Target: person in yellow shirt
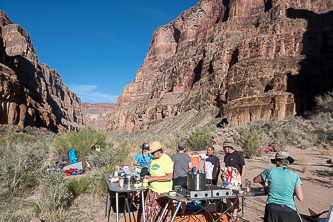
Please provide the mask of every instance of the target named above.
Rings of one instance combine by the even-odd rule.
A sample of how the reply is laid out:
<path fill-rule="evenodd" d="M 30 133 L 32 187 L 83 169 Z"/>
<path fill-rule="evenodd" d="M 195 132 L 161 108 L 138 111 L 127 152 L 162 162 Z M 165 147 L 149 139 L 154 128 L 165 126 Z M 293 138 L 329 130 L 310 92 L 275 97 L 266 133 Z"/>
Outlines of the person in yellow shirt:
<path fill-rule="evenodd" d="M 147 193 L 145 204 L 145 218 L 148 218 L 149 221 L 157 221 L 158 217 L 162 212 L 164 207 L 168 203 L 168 198 L 164 196 L 164 193 L 167 193 L 172 190 L 173 168 L 173 162 L 167 154 L 163 153 L 163 148 L 166 146 L 161 144 L 159 141 L 155 141 L 149 144 L 149 149 L 148 153 L 150 153 L 153 155 L 153 159 L 151 160 L 149 172 L 151 174 L 147 177 L 150 184 L 150 187 Z M 172 213 L 170 207 L 162 221 L 171 221 Z"/>

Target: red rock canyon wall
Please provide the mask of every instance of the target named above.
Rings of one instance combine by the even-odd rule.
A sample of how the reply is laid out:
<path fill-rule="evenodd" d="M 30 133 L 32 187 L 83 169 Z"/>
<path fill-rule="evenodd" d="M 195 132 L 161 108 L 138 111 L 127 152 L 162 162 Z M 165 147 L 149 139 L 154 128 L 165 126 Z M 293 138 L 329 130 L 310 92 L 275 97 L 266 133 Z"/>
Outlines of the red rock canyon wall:
<path fill-rule="evenodd" d="M 28 32 L 18 25 L 13 23 L 4 12 L 0 11 L 0 124 L 4 124 L 17 125 L 19 130 L 23 130 L 26 125 L 32 126 L 45 127 L 55 132 L 64 132 L 70 130 L 74 130 L 83 125 L 82 114 L 81 100 L 63 84 L 60 76 L 56 69 L 51 69 L 45 64 L 39 63 Z"/>
<path fill-rule="evenodd" d="M 109 130 L 124 130 L 128 131 L 149 129 L 166 120 L 176 119 L 180 116 L 191 116 L 173 124 L 177 128 L 201 126 L 213 121 L 217 116 L 234 125 L 239 125 L 262 118 L 285 118 L 290 114 L 300 114 L 314 106 L 314 96 L 333 90 L 333 16 L 333 2 L 329 0 L 203 0 L 181 14 L 174 20 L 158 28 L 153 34 L 149 50 L 133 81 L 125 87 L 117 102 L 115 111 L 111 114 L 105 127 Z"/>

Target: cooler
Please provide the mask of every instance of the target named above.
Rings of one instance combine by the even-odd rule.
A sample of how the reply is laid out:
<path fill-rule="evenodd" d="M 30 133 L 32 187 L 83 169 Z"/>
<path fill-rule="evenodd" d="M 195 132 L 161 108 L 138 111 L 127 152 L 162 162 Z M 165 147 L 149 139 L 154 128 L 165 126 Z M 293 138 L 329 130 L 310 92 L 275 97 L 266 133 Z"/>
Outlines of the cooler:
<path fill-rule="evenodd" d="M 196 167 L 196 170 L 197 172 L 200 168 L 200 159 L 199 155 L 190 155 L 191 163 L 192 163 L 192 167 Z"/>

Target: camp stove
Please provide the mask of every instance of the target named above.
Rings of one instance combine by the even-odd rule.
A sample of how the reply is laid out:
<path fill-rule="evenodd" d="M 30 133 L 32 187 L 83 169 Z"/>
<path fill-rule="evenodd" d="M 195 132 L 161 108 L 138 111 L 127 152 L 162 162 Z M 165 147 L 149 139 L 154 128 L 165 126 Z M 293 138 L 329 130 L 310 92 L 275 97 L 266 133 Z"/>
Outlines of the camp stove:
<path fill-rule="evenodd" d="M 222 198 L 227 197 L 232 195 L 232 190 L 228 188 L 225 188 L 217 186 L 212 185 L 212 186 L 209 187 L 210 191 L 211 189 L 212 197 L 220 197 Z"/>
<path fill-rule="evenodd" d="M 203 199 L 212 197 L 212 193 L 211 190 L 203 190 L 199 191 L 193 190 L 195 191 L 191 190 L 186 190 L 186 197 L 190 199 Z"/>
<path fill-rule="evenodd" d="M 184 196 L 190 199 L 200 199 L 219 198 L 224 198 L 230 196 L 234 195 L 233 194 L 232 190 L 228 188 L 224 188 L 219 186 L 210 185 L 212 186 L 206 186 L 206 189 L 204 190 L 189 190 L 185 188 L 179 186 L 175 188 L 176 192 L 178 196 Z"/>

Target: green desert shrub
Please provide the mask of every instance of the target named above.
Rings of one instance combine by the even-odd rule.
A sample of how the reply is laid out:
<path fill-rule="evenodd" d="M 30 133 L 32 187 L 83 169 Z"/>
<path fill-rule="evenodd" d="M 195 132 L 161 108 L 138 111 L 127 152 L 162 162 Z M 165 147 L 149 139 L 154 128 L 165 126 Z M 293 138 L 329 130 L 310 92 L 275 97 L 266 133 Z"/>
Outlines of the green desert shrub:
<path fill-rule="evenodd" d="M 128 150 L 124 147 L 126 146 L 121 146 L 120 148 L 112 149 L 114 148 L 101 149 L 101 151 L 99 152 L 94 152 L 89 155 L 88 158 L 89 163 L 99 172 L 98 178 L 96 178 L 99 182 L 95 184 L 96 186 L 92 187 L 94 188 L 96 193 L 105 193 L 106 190 L 107 192 L 107 185 L 106 181 L 104 177 L 104 174 L 111 173 L 114 171 L 114 167 L 118 164 L 123 163 L 125 159 L 128 155 Z"/>
<path fill-rule="evenodd" d="M 97 187 L 98 193 L 105 193 L 108 189 L 108 187 L 104 174 L 108 174 L 113 172 L 114 170 L 114 166 L 108 166 L 104 168 L 103 169 L 101 176 L 100 174 L 99 183 L 99 187 Z"/>
<path fill-rule="evenodd" d="M 333 91 L 330 91 L 323 95 L 315 97 L 315 100 L 317 104 L 315 108 L 316 113 L 329 113 L 333 114 Z"/>
<path fill-rule="evenodd" d="M 329 113 L 319 113 L 316 115 L 312 116 L 311 120 L 312 120 L 311 122 L 313 127 L 318 128 L 322 128 L 324 127 L 328 124 L 330 124 L 330 120 L 332 119 L 332 115 Z"/>
<path fill-rule="evenodd" d="M 95 146 L 104 149 L 106 145 L 106 133 L 103 131 L 99 131 L 95 129 L 92 127 L 88 126 L 77 132 L 70 132 L 62 135 L 55 138 L 55 144 L 54 142 L 55 149 L 58 154 L 66 155 L 68 151 L 75 148 L 76 154 L 78 158 L 86 158 L 90 152 L 91 151 L 91 147 Z"/>
<path fill-rule="evenodd" d="M 67 188 L 68 190 L 74 197 L 75 198 L 84 193 L 88 190 L 91 183 L 91 182 L 90 178 L 86 177 L 82 177 L 79 179 L 71 179 L 67 184 Z"/>
<path fill-rule="evenodd" d="M 37 217 L 39 212 L 35 210 L 34 205 L 35 207 L 35 203 L 27 202 L 22 200 L 10 198 L 5 200 L 0 200 L 0 222 L 9 222 L 26 221 L 30 221 L 32 217 Z"/>
<path fill-rule="evenodd" d="M 251 158 L 255 157 L 257 154 L 260 148 L 260 131 L 254 130 L 256 131 L 251 131 L 244 128 L 242 130 L 241 128 L 238 135 L 234 136 L 234 139 L 235 143 L 243 149 L 243 153 L 244 157 Z"/>
<path fill-rule="evenodd" d="M 193 132 L 188 134 L 187 136 L 183 137 L 179 140 L 176 140 L 177 144 L 181 141 L 183 141 L 185 142 L 187 146 L 185 147 L 189 150 L 202 150 L 207 148 L 207 145 L 211 145 L 212 143 L 212 138 L 210 134 L 207 129 L 195 128 Z M 209 140 L 209 144 L 207 144 L 207 140 Z"/>
<path fill-rule="evenodd" d="M 103 149 L 102 148 L 100 152 L 94 152 L 92 153 L 87 157 L 88 161 L 92 166 L 92 167 L 99 168 L 107 167 L 116 165 L 117 164 L 122 163 L 127 156 L 128 156 L 128 152 L 127 149 L 123 148 L 115 148 L 117 149 L 110 148 L 106 148 L 108 149 Z"/>
<path fill-rule="evenodd" d="M 67 187 L 68 180 L 64 179 L 63 173 L 59 172 L 51 172 L 45 176 L 40 178 L 39 185 L 39 189 L 40 197 L 37 203 L 39 207 L 40 213 L 39 217 L 46 221 L 64 221 L 67 216 L 66 209 L 70 201 L 70 194 Z"/>
<path fill-rule="evenodd" d="M 34 186 L 39 173 L 39 169 L 43 160 L 47 158 L 46 154 L 47 146 L 41 142 L 38 142 L 26 136 L 9 136 L 11 137 L 0 139 L 0 153 L 1 157 L 0 162 L 0 186 L 2 191 L 7 191 L 12 194 L 18 194 L 18 192 L 24 191 L 26 188 Z"/>

